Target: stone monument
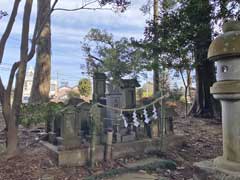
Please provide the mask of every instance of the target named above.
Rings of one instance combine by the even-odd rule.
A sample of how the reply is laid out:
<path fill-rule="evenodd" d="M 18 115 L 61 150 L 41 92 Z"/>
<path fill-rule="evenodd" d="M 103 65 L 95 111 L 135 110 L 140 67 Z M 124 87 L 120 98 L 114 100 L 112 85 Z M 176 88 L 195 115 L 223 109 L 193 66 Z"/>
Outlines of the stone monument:
<path fill-rule="evenodd" d="M 99 102 L 102 100 L 100 99 L 105 97 L 106 87 L 106 80 L 107 78 L 105 74 L 103 73 L 94 73 L 93 80 L 93 101 L 95 102 Z"/>
<path fill-rule="evenodd" d="M 107 87 L 106 100 L 107 105 L 112 107 L 119 108 L 123 108 L 122 95 L 121 88 L 117 85 L 110 83 L 109 83 Z M 119 111 L 116 111 L 111 109 L 107 109 L 107 115 L 105 127 L 108 128 L 112 128 L 114 123 L 116 123 L 112 121 L 116 121 L 117 120 L 119 115 Z"/>
<path fill-rule="evenodd" d="M 240 21 L 227 21 L 223 26 L 223 34 L 216 38 L 211 44 L 209 48 L 208 59 L 216 61 L 217 77 L 217 82 L 212 85 L 211 90 L 211 94 L 213 94 L 214 98 L 220 100 L 222 108 L 223 148 L 223 155 L 213 160 L 197 163 L 195 163 L 194 172 L 194 179 L 197 180 L 240 180 Z"/>
<path fill-rule="evenodd" d="M 76 120 L 76 110 L 74 106 L 68 106 L 62 110 L 63 118 L 63 123 L 62 134 L 61 132 L 63 139 L 63 145 L 65 149 L 70 149 L 79 147 L 81 144 L 80 138 L 79 136 L 80 124 L 78 120 L 77 118 Z"/>
<path fill-rule="evenodd" d="M 132 108 L 136 107 L 136 87 L 139 87 L 140 85 L 136 79 L 121 79 L 117 82 L 119 83 L 112 84 L 114 83 L 109 83 L 108 86 L 106 96 L 107 105 L 112 107 L 125 109 L 126 108 Z M 107 117 L 106 119 L 108 123 L 107 124 L 107 128 L 113 128 L 114 130 L 114 142 L 124 142 L 131 141 L 135 140 L 135 132 L 132 131 L 131 124 L 127 130 L 124 126 L 124 124 L 120 116 L 120 112 L 116 110 L 107 109 Z M 130 114 L 130 119 L 132 115 L 133 114 Z"/>

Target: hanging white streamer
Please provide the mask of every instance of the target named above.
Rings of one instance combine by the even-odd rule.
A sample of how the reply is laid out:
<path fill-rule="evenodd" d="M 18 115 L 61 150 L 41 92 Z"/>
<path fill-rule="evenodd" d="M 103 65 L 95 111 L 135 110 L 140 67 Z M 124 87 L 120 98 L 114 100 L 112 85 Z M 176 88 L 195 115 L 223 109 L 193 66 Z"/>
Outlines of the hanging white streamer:
<path fill-rule="evenodd" d="M 143 114 L 144 114 L 144 118 L 146 119 L 144 121 L 147 125 L 150 121 L 150 120 L 148 116 L 146 108 L 145 107 Z"/>
<path fill-rule="evenodd" d="M 152 116 L 154 120 L 155 118 L 155 121 L 158 117 L 155 105 L 153 105 L 153 116 Z"/>
<path fill-rule="evenodd" d="M 128 126 L 127 120 L 125 116 L 124 116 L 122 112 L 121 111 L 120 117 L 121 115 L 123 122 L 124 120 L 124 127 L 127 128 Z"/>
<path fill-rule="evenodd" d="M 133 118 L 133 122 L 135 127 L 138 127 L 140 124 L 137 119 L 137 115 L 135 110 L 133 113 L 133 117 L 132 115 Z"/>
<path fill-rule="evenodd" d="M 120 111 L 121 113 L 121 111 L 126 112 L 132 112 L 138 110 L 143 110 L 143 109 L 151 106 L 165 98 L 169 97 L 169 94 L 167 94 L 165 95 L 160 97 L 156 99 L 149 104 L 144 106 L 142 106 L 138 108 L 136 108 L 124 109 L 110 106 L 99 103 L 97 103 L 98 106 L 108 108 L 112 110 Z"/>

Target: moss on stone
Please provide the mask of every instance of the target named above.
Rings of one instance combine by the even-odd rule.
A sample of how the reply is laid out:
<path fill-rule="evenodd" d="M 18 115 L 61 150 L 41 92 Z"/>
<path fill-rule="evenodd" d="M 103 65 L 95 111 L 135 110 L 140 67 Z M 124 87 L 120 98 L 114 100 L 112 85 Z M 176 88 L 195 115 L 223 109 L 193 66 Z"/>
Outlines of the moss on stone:
<path fill-rule="evenodd" d="M 211 60 L 217 60 L 223 57 L 229 57 L 236 56 L 240 56 L 240 45 L 239 47 L 240 41 L 240 22 L 238 21 L 231 21 L 229 22 L 224 24 L 223 28 L 225 33 L 219 36 L 214 40 L 212 42 L 209 48 L 208 54 L 208 58 Z"/>

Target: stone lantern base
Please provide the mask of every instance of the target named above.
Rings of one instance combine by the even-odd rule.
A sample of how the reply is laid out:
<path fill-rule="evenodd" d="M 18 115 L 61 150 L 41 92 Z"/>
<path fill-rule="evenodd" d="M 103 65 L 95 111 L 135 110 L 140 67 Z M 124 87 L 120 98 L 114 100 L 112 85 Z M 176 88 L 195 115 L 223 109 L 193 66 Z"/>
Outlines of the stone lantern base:
<path fill-rule="evenodd" d="M 233 164 L 223 161 L 221 157 L 216 158 L 218 159 L 205 161 L 194 163 L 194 171 L 193 180 L 240 180 L 240 172 L 228 170 L 222 167 L 223 164 L 227 166 L 232 165 L 235 167 L 235 163 Z M 217 163 L 217 167 L 216 165 Z M 223 162 L 225 163 L 222 163 Z"/>

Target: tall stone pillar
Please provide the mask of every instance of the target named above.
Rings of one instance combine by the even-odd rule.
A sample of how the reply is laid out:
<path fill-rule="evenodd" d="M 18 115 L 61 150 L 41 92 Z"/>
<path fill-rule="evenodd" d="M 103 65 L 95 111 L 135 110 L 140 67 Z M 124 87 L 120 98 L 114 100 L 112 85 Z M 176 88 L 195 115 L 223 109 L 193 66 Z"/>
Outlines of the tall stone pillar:
<path fill-rule="evenodd" d="M 94 102 L 98 102 L 102 99 L 100 98 L 104 98 L 106 93 L 106 75 L 103 73 L 94 73 L 93 80 L 93 100 Z"/>
<path fill-rule="evenodd" d="M 223 34 L 216 38 L 211 44 L 209 48 L 208 57 L 210 60 L 214 60 L 216 65 L 217 75 L 216 73 L 217 82 L 213 84 L 210 91 L 214 98 L 220 100 L 222 108 L 223 148 L 223 155 L 217 158 L 212 161 L 196 163 L 195 168 L 194 179 L 199 180 L 204 180 L 208 179 L 215 180 L 240 180 L 240 21 L 228 21 L 223 26 Z"/>

